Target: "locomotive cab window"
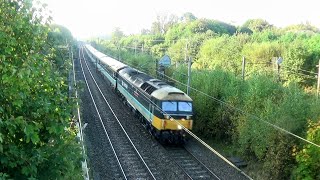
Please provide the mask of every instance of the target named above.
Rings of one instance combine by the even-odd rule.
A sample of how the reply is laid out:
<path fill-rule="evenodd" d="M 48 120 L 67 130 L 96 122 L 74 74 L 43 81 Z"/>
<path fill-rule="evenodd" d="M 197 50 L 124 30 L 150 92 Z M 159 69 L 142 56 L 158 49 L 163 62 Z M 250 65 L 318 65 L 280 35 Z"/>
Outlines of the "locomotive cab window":
<path fill-rule="evenodd" d="M 188 112 L 192 112 L 192 103 L 190 102 L 178 102 L 178 111 Z"/>
<path fill-rule="evenodd" d="M 177 110 L 177 102 L 165 101 L 166 102 L 162 102 L 162 110 L 166 112 L 178 111 Z"/>

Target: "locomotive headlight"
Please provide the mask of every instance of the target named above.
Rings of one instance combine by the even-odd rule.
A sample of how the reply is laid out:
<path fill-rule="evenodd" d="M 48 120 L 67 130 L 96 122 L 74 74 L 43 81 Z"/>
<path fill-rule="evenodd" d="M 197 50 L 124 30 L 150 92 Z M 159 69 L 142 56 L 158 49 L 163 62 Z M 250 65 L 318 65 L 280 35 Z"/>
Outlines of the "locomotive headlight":
<path fill-rule="evenodd" d="M 180 130 L 183 128 L 181 127 L 183 126 L 179 125 L 176 127 Z"/>
<path fill-rule="evenodd" d="M 164 115 L 165 120 L 166 119 L 169 119 L 171 117 L 168 115 Z"/>

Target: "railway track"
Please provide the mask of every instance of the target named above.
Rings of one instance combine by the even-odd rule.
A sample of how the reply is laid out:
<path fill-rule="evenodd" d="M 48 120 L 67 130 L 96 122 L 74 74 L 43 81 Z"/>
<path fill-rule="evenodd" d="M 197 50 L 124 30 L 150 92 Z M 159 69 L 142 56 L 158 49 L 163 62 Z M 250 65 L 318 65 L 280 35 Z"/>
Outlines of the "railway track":
<path fill-rule="evenodd" d="M 92 100 L 94 105 L 101 124 L 110 145 L 109 150 L 114 156 L 105 157 L 110 161 L 110 166 L 115 170 L 113 179 L 156 179 L 154 174 L 151 169 L 147 164 L 142 156 L 139 152 L 121 124 L 119 120 L 112 109 L 108 101 L 104 96 L 98 85 L 95 80 L 85 60 L 85 55 L 84 57 L 83 51 L 80 51 L 80 64 L 84 79 Z M 93 94 L 99 94 L 99 96 L 93 96 Z"/>
<path fill-rule="evenodd" d="M 190 179 L 215 179 L 220 180 L 220 178 L 213 172 L 207 167 L 190 152 L 185 148 L 180 146 L 167 146 L 165 148 L 170 155 L 171 157 L 182 170 L 187 174 Z"/>
<path fill-rule="evenodd" d="M 185 179 L 220 179 L 219 177 L 210 170 L 202 163 L 200 161 L 184 148 L 178 148 L 172 149 L 174 148 L 165 147 L 165 148 L 169 155 L 174 161 L 177 166 L 181 169 L 183 174 L 184 174 Z M 91 71 L 93 71 L 97 70 L 93 67 L 92 67 Z M 89 66 L 87 63 L 86 65 L 89 70 Z M 114 129 L 116 134 L 118 130 Z M 153 163 L 151 158 L 151 160 L 149 164 Z M 162 179 L 161 175 L 160 177 L 159 175 L 159 179 Z M 131 155 L 132 154 L 129 154 L 129 159 Z M 110 120 L 107 121 L 110 122 Z M 123 140 L 118 140 L 121 141 Z"/>
<path fill-rule="evenodd" d="M 95 126 L 90 140 L 94 145 L 91 157 L 95 163 L 92 169 L 97 174 L 93 179 L 186 179 L 242 179 L 229 173 L 229 168 L 220 169 L 219 163 L 210 168 L 219 174 L 219 177 L 212 172 L 196 158 L 185 150 L 177 149 L 168 150 L 169 147 L 164 147 L 154 140 L 144 128 L 141 128 L 141 124 L 137 119 L 133 118 L 133 115 L 128 108 L 123 109 L 122 101 L 116 95 L 105 79 L 103 74 L 96 70 L 96 64 L 91 61 L 88 57 L 82 54 L 82 62 L 83 76 L 86 76 L 88 87 L 85 91 L 91 90 L 94 95 L 92 97 L 97 105 L 93 105 L 93 102 L 88 103 L 87 99 L 84 105 L 85 109 L 90 109 L 87 118 L 89 123 L 88 128 Z M 109 141 L 106 137 L 106 130 L 109 134 L 109 137 L 112 142 L 114 150 L 112 149 Z M 91 120 L 96 120 L 96 125 L 90 125 Z M 127 135 L 118 136 L 123 133 L 124 128 L 127 132 Z M 126 140 L 125 136 L 129 136 L 129 133 L 131 140 Z M 104 96 L 108 97 L 109 102 L 106 102 Z M 120 117 L 119 119 L 113 116 L 114 113 Z M 108 106 L 115 107 L 114 112 Z M 198 155 L 199 151 L 195 152 L 192 150 L 190 151 Z M 137 145 L 133 149 L 131 143 Z M 140 156 L 135 153 L 139 149 Z M 96 87 L 98 83 L 102 90 Z M 94 106 L 98 107 L 97 109 L 91 108 Z M 113 155 L 117 153 L 117 158 Z M 142 158 L 144 162 L 138 160 Z M 86 95 L 90 92 L 84 92 Z M 120 123 L 123 125 L 116 125 Z M 83 60 L 87 57 L 86 61 Z M 97 117 L 100 116 L 101 120 Z"/>

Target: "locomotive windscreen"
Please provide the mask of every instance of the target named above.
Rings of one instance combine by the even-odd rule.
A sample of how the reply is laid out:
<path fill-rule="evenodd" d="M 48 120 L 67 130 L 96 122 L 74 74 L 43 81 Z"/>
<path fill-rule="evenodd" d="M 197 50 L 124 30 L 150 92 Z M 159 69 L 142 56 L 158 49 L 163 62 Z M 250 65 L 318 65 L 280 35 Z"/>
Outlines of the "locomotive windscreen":
<path fill-rule="evenodd" d="M 183 102 L 177 101 L 179 102 L 171 101 L 165 101 L 163 102 L 162 103 L 162 110 L 165 112 L 192 112 L 192 103 L 190 102 Z"/>

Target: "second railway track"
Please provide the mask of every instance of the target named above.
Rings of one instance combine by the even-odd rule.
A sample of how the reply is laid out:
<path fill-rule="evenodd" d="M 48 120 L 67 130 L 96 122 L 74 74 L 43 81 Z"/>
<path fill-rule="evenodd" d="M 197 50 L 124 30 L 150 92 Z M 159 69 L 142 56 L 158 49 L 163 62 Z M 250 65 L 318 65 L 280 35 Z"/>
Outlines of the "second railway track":
<path fill-rule="evenodd" d="M 169 146 L 165 148 L 175 162 L 183 169 L 190 179 L 213 179 L 220 180 L 220 178 L 200 161 L 192 154 L 185 148 L 182 146 Z"/>

